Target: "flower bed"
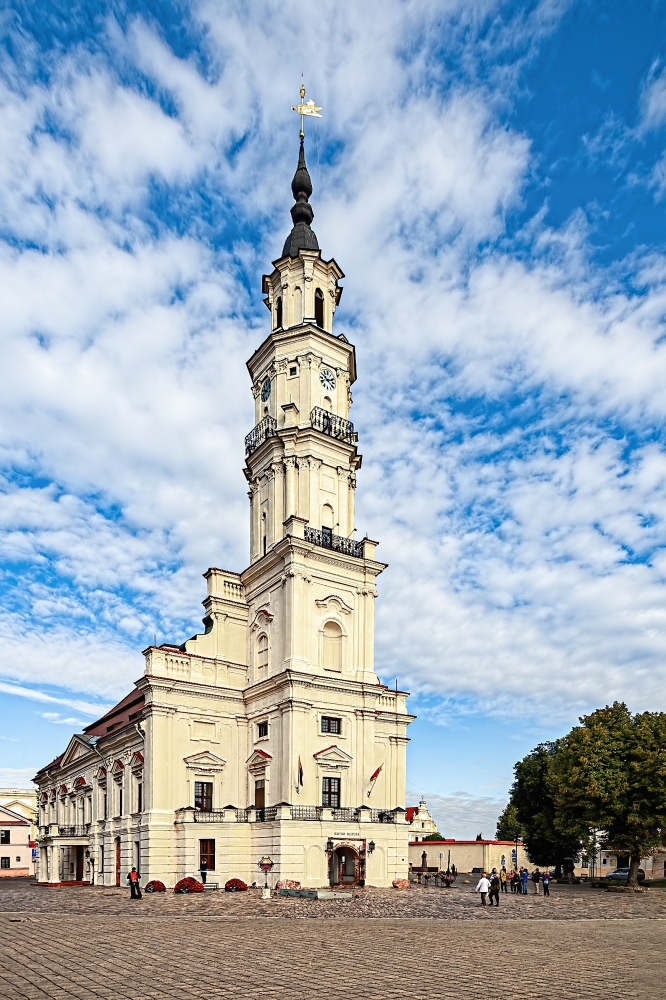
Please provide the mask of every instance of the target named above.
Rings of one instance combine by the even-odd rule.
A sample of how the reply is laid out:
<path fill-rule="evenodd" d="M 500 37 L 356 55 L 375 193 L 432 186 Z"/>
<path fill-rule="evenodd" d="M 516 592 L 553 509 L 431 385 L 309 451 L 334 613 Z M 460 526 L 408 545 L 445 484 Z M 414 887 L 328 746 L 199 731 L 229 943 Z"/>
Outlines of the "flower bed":
<path fill-rule="evenodd" d="M 181 893 L 204 892 L 204 884 L 191 877 L 185 877 L 178 882 L 174 888 L 174 893 Z"/>
<path fill-rule="evenodd" d="M 246 883 L 241 880 L 237 878 L 232 878 L 226 882 L 225 887 L 225 891 L 230 892 L 242 891 L 246 891 L 248 887 Z"/>
<path fill-rule="evenodd" d="M 166 892 L 166 887 L 162 882 L 158 880 L 151 880 L 146 884 L 144 891 L 149 893 L 158 892 Z"/>

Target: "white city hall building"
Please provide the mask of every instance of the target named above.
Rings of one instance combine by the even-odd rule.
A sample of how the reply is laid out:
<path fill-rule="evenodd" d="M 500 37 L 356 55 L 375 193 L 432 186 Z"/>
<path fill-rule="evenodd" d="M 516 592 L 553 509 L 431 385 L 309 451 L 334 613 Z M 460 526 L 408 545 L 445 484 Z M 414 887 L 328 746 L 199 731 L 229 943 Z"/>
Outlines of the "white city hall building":
<path fill-rule="evenodd" d="M 206 572 L 205 631 L 180 645 L 163 644 L 145 649 L 145 672 L 131 693 L 104 717 L 73 737 L 63 755 L 39 771 L 39 880 L 123 885 L 131 865 L 137 865 L 144 883 L 155 878 L 172 887 L 181 877 L 207 871 L 208 881 L 221 885 L 232 876 L 251 882 L 263 877 L 256 866 L 264 854 L 274 861 L 273 879 L 294 879 L 308 887 L 348 884 L 387 885 L 408 873 L 408 825 L 405 818 L 406 749 L 407 693 L 381 685 L 374 669 L 374 606 L 377 577 L 386 567 L 375 558 L 376 541 L 354 539 L 354 493 L 361 460 L 349 411 L 356 371 L 354 346 L 332 330 L 343 275 L 335 260 L 324 261 L 311 225 L 310 184 L 302 141 L 293 185 L 292 229 L 271 274 L 262 279 L 272 330 L 248 361 L 255 406 L 255 426 L 245 440 L 250 503 L 250 566 L 241 573 L 212 568 Z"/>

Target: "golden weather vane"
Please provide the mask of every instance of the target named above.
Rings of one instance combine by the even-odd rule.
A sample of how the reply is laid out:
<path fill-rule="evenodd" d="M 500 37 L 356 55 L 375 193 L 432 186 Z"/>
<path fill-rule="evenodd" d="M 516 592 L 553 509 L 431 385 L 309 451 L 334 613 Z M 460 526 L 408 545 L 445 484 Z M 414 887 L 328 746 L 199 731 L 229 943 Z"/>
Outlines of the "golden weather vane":
<path fill-rule="evenodd" d="M 312 98 L 305 103 L 305 96 L 306 92 L 302 78 L 300 93 L 301 100 L 300 104 L 291 108 L 301 116 L 300 139 L 304 139 L 304 116 L 322 117 L 319 113 L 323 108 L 316 105 Z"/>

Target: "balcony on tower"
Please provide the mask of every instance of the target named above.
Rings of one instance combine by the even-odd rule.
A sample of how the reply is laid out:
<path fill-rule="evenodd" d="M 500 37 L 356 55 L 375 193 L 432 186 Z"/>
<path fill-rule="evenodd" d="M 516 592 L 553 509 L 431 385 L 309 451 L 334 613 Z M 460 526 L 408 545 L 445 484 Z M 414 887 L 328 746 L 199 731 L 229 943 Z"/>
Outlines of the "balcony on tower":
<path fill-rule="evenodd" d="M 357 444 L 358 440 L 358 433 L 355 432 L 353 423 L 319 406 L 315 406 L 311 411 L 310 420 L 312 428 L 351 445 Z"/>
<path fill-rule="evenodd" d="M 245 452 L 247 457 L 261 445 L 268 438 L 274 436 L 277 432 L 277 421 L 274 417 L 267 415 L 261 420 L 245 438 Z"/>

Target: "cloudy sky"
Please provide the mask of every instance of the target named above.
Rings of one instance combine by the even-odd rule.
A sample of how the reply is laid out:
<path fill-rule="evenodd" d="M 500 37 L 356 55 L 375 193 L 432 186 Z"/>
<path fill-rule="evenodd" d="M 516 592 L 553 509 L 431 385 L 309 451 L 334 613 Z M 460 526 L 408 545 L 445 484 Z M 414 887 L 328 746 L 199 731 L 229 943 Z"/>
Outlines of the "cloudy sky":
<path fill-rule="evenodd" d="M 259 282 L 287 236 L 297 144 L 296 102 L 301 74 L 325 116 L 308 131 L 307 151 L 319 243 L 347 274 L 336 327 L 357 345 L 359 372 L 353 412 L 364 458 L 357 489 L 357 532 L 379 539 L 385 562 L 377 608 L 377 664 L 382 679 L 413 691 L 409 800 L 427 792 L 446 836 L 489 835 L 510 783 L 512 764 L 536 743 L 565 731 L 581 713 L 620 698 L 634 710 L 666 709 L 666 342 L 666 258 L 666 2 L 653 1 L 354 0 L 210 2 L 10 0 L 3 6 L 0 70 L 0 588 L 0 782 L 24 781 L 142 673 L 141 649 L 154 639 L 180 641 L 198 629 L 207 566 L 243 569 L 248 558 L 248 516 L 242 445 L 254 414 L 244 362 L 269 330 Z"/>

